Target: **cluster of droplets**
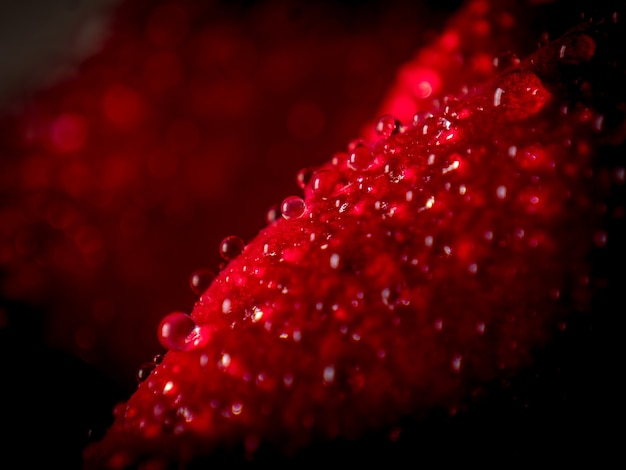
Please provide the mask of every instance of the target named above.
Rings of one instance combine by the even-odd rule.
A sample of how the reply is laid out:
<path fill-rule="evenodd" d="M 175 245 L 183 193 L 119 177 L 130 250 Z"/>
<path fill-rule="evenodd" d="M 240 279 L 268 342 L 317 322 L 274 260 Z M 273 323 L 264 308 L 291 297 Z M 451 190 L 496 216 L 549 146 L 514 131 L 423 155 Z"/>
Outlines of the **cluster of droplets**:
<path fill-rule="evenodd" d="M 191 315 L 181 311 L 175 311 L 166 315 L 160 322 L 157 332 L 158 341 L 167 350 L 184 350 L 197 343 L 199 330 Z M 310 188 L 313 195 L 321 200 L 327 200 L 334 195 L 340 185 L 341 173 L 332 168 L 324 168 L 317 170 L 313 168 L 303 168 L 296 175 L 296 182 L 301 189 Z M 280 218 L 290 221 L 302 218 L 307 212 L 307 205 L 303 197 L 295 195 L 286 197 L 279 206 L 274 206 L 269 209 L 266 217 L 268 223 L 274 223 Z M 355 139 L 347 145 L 346 167 L 355 171 L 365 170 L 373 163 L 374 156 L 370 147 L 361 139 Z M 229 262 L 234 260 L 244 252 L 245 241 L 237 235 L 229 235 L 222 240 L 219 246 L 219 255 L 223 261 L 218 268 L 222 269 Z M 208 268 L 199 268 L 193 272 L 189 278 L 189 286 L 194 295 L 202 295 L 210 286 L 216 277 L 216 273 Z M 382 115 L 376 125 L 376 131 L 380 138 L 384 140 L 403 131 L 401 121 L 390 115 Z M 155 360 L 142 364 L 137 372 L 137 380 L 143 382 L 160 361 L 162 356 L 158 355 Z M 399 178 L 399 167 L 390 161 L 385 167 L 385 173 L 389 174 L 390 179 Z M 341 212 L 343 205 L 339 197 L 335 206 Z"/>
<path fill-rule="evenodd" d="M 158 327 L 158 340 L 163 347 L 168 350 L 181 350 L 185 349 L 189 342 L 191 333 L 196 327 L 194 320 L 187 313 L 179 311 L 174 311 L 165 316 L 161 321 Z"/>
<path fill-rule="evenodd" d="M 166 315 L 160 322 L 157 332 L 158 342 L 167 350 L 184 350 L 200 341 L 194 331 L 199 334 L 196 324 L 189 314 L 179 311 L 175 311 Z M 274 222 L 280 217 L 289 220 L 299 219 L 306 213 L 306 205 L 302 197 L 293 195 L 285 198 L 280 206 L 272 208 L 267 217 L 269 223 Z M 237 235 L 229 235 L 222 239 L 218 249 L 222 262 L 218 268 L 223 269 L 227 263 L 234 260 L 242 254 L 245 248 L 245 241 Z M 192 273 L 189 278 L 189 287 L 195 295 L 202 295 L 210 286 L 216 277 L 216 273 L 212 269 L 206 268 L 199 268 Z M 142 364 L 137 372 L 137 376 L 142 382 L 156 366 L 157 361 Z M 301 171 L 298 175 L 298 180 L 304 185 L 308 184 L 311 175 L 305 176 L 305 172 Z M 317 175 L 317 183 L 320 187 L 325 185 L 323 173 L 321 177 Z"/>

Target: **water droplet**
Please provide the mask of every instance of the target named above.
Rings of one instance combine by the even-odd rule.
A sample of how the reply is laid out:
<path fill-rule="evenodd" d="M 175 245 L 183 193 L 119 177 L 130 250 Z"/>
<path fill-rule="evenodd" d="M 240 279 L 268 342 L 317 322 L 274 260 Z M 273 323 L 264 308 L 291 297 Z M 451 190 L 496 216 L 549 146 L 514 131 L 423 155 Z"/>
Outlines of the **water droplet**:
<path fill-rule="evenodd" d="M 172 312 L 165 316 L 161 321 L 158 328 L 158 340 L 162 346 L 169 350 L 183 350 L 187 345 L 187 338 L 196 326 L 192 318 L 187 314 L 183 312 Z"/>
<path fill-rule="evenodd" d="M 346 195 L 339 195 L 336 199 L 334 204 L 339 213 L 345 213 L 350 208 L 351 204 Z"/>
<path fill-rule="evenodd" d="M 138 383 L 140 383 L 146 380 L 151 373 L 155 368 L 156 364 L 152 362 L 145 362 L 140 366 L 136 372 L 136 379 Z"/>
<path fill-rule="evenodd" d="M 353 151 L 357 148 L 361 146 L 365 146 L 366 144 L 364 140 L 360 138 L 357 138 L 350 141 L 347 146 L 348 153 L 352 152 Z"/>
<path fill-rule="evenodd" d="M 314 174 L 311 183 L 311 187 L 314 194 L 322 199 L 327 199 L 333 195 L 339 182 L 339 175 L 336 171 L 328 170 L 320 170 Z"/>
<path fill-rule="evenodd" d="M 189 284 L 192 291 L 195 295 L 201 295 L 210 285 L 215 277 L 215 273 L 211 270 L 206 268 L 202 268 L 197 270 L 192 273 L 189 279 Z"/>
<path fill-rule="evenodd" d="M 434 116 L 433 115 L 433 114 L 429 112 L 419 112 L 414 115 L 413 120 L 413 125 L 415 126 L 419 125 L 423 123 L 428 119 Z"/>
<path fill-rule="evenodd" d="M 335 379 L 335 370 L 334 366 L 330 365 L 330 366 L 325 367 L 323 373 L 323 380 L 324 384 L 328 385 L 333 383 Z"/>
<path fill-rule="evenodd" d="M 297 196 L 289 196 L 284 199 L 281 205 L 281 211 L 283 218 L 289 220 L 301 218 L 304 213 L 306 209 L 306 205 L 303 199 Z"/>
<path fill-rule="evenodd" d="M 453 357 L 453 358 L 451 362 L 451 368 L 453 372 L 458 373 L 461 371 L 462 365 L 462 355 L 458 354 Z"/>
<path fill-rule="evenodd" d="M 281 215 L 280 211 L 280 207 L 277 205 L 272 205 L 268 210 L 266 214 L 266 223 L 271 224 L 277 221 Z"/>
<path fill-rule="evenodd" d="M 310 168 L 301 168 L 303 169 L 299 170 L 296 176 L 296 181 L 300 189 L 304 189 L 304 188 L 310 181 L 314 173 L 314 169 Z"/>
<path fill-rule="evenodd" d="M 377 134 L 384 139 L 388 138 L 392 135 L 396 134 L 400 131 L 401 127 L 401 122 L 391 115 L 387 114 L 380 117 L 376 125 L 375 129 Z"/>
<path fill-rule="evenodd" d="M 220 256 L 226 261 L 230 261 L 234 259 L 238 256 L 243 252 L 245 246 L 244 242 L 240 237 L 233 235 L 224 238 L 220 244 L 219 249 Z"/>
<path fill-rule="evenodd" d="M 400 159 L 392 158 L 386 162 L 384 169 L 384 173 L 388 178 L 390 182 L 397 183 L 404 178 L 404 169 L 403 164 L 398 160 Z"/>
<path fill-rule="evenodd" d="M 510 68 L 517 67 L 520 63 L 520 59 L 516 54 L 511 51 L 505 51 L 495 56 L 493 60 L 493 66 L 498 70 L 502 71 Z"/>
<path fill-rule="evenodd" d="M 368 168 L 371 164 L 373 160 L 373 155 L 371 151 L 368 147 L 364 145 L 360 145 L 350 152 L 348 159 L 348 167 L 354 170 L 363 170 Z"/>
<path fill-rule="evenodd" d="M 498 84 L 494 89 L 493 100 L 493 106 L 501 111 L 504 117 L 510 120 L 517 120 L 526 118 L 540 111 L 549 99 L 549 93 L 544 87 L 538 76 L 531 72 L 522 72 L 517 69 L 512 72 L 504 75 Z"/>

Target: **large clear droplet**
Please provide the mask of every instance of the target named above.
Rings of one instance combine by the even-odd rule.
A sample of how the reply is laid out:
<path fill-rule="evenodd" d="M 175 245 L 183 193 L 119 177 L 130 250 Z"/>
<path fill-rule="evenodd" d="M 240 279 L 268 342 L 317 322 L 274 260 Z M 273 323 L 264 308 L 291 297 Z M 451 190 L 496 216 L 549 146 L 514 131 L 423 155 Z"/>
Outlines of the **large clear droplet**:
<path fill-rule="evenodd" d="M 321 170 L 315 173 L 311 181 L 311 187 L 314 194 L 322 199 L 328 199 L 333 195 L 339 182 L 339 175 L 336 171 L 330 170 Z"/>
<path fill-rule="evenodd" d="M 372 152 L 367 146 L 363 145 L 358 145 L 354 150 L 350 152 L 348 159 L 348 167 L 354 170 L 364 170 L 368 168 L 372 163 L 374 158 Z"/>
<path fill-rule="evenodd" d="M 215 277 L 215 273 L 211 270 L 206 268 L 200 268 L 193 272 L 190 277 L 189 282 L 190 287 L 192 291 L 195 295 L 201 295 L 210 285 Z"/>
<path fill-rule="evenodd" d="M 220 244 L 219 251 L 221 257 L 226 261 L 230 261 L 234 259 L 242 253 L 245 245 L 243 240 L 240 237 L 233 235 L 225 237 Z"/>
<path fill-rule="evenodd" d="M 375 128 L 376 132 L 379 136 L 383 138 L 387 138 L 394 134 L 400 132 L 401 124 L 394 116 L 387 114 L 380 117 L 377 123 Z"/>
<path fill-rule="evenodd" d="M 165 316 L 161 321 L 158 328 L 158 340 L 163 347 L 169 350 L 184 350 L 187 345 L 187 338 L 196 326 L 192 318 L 187 314 L 183 312 L 172 312 Z"/>
<path fill-rule="evenodd" d="M 297 196 L 289 196 L 283 200 L 281 207 L 281 213 L 284 218 L 288 220 L 296 219 L 300 218 L 304 214 L 306 207 L 305 203 L 303 199 Z"/>

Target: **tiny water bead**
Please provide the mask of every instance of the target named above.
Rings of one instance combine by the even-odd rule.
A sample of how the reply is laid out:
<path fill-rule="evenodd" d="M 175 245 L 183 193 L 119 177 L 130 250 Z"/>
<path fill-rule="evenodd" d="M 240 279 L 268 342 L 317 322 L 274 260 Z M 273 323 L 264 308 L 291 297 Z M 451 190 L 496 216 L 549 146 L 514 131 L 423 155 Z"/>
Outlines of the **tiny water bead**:
<path fill-rule="evenodd" d="M 303 199 L 297 196 L 289 196 L 284 199 L 281 205 L 281 211 L 283 218 L 288 220 L 297 219 L 303 216 L 306 209 L 306 205 Z"/>
<path fill-rule="evenodd" d="M 397 183 L 404 178 L 404 167 L 402 163 L 399 159 L 395 158 L 390 158 L 385 165 L 383 170 L 390 182 Z"/>
<path fill-rule="evenodd" d="M 157 334 L 159 342 L 163 347 L 169 350 L 184 350 L 188 343 L 187 338 L 196 326 L 194 321 L 187 313 L 176 311 L 170 313 L 163 318 L 160 323 L 158 329 Z"/>
<path fill-rule="evenodd" d="M 240 255 L 244 251 L 245 244 L 242 238 L 236 235 L 232 235 L 224 238 L 220 244 L 219 249 L 220 256 L 226 261 L 230 261 L 234 259 Z"/>
<path fill-rule="evenodd" d="M 358 145 L 349 154 L 347 163 L 349 168 L 356 170 L 364 170 L 368 168 L 372 163 L 374 158 L 372 152 L 367 146 L 363 145 Z"/>
<path fill-rule="evenodd" d="M 215 277 L 215 273 L 211 270 L 207 268 L 200 268 L 192 273 L 189 279 L 189 284 L 192 291 L 195 295 L 201 295 L 210 285 Z"/>
<path fill-rule="evenodd" d="M 296 181 L 300 189 L 304 189 L 305 187 L 310 181 L 314 173 L 314 169 L 307 167 L 299 170 L 296 176 Z"/>
<path fill-rule="evenodd" d="M 366 144 L 365 140 L 360 138 L 356 138 L 354 139 L 353 139 L 348 143 L 347 148 L 348 153 L 352 152 L 353 151 L 357 148 L 363 146 L 367 145 Z"/>
<path fill-rule="evenodd" d="M 153 362 L 146 362 L 141 365 L 138 369 L 136 373 L 136 379 L 138 383 L 145 381 L 155 368 L 156 366 L 157 365 Z"/>
<path fill-rule="evenodd" d="M 279 205 L 275 204 L 274 204 L 267 210 L 266 215 L 266 221 L 268 224 L 272 224 L 277 221 L 280 217 L 281 216 L 280 209 Z"/>
<path fill-rule="evenodd" d="M 423 112 L 418 112 L 413 116 L 413 120 L 412 122 L 414 126 L 416 126 L 422 124 L 428 119 L 434 116 L 431 112 L 421 111 Z"/>
<path fill-rule="evenodd" d="M 387 114 L 380 117 L 377 123 L 375 128 L 376 132 L 379 136 L 383 138 L 387 138 L 399 132 L 401 128 L 401 122 L 391 115 Z"/>
<path fill-rule="evenodd" d="M 497 55 L 493 59 L 493 66 L 498 70 L 504 70 L 510 68 L 517 67 L 520 63 L 520 59 L 514 52 L 510 51 L 504 51 Z"/>

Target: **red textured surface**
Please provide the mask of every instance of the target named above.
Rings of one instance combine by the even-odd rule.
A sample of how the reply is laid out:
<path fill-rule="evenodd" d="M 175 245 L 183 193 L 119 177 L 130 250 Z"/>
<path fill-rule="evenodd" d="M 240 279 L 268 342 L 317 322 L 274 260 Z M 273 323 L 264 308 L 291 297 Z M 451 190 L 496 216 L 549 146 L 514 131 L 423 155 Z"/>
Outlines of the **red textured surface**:
<path fill-rule="evenodd" d="M 607 276 L 600 261 L 622 253 L 613 240 L 623 232 L 623 157 L 620 161 L 623 59 L 610 42 L 621 38 L 619 15 L 606 15 L 608 26 L 553 43 L 522 62 L 522 73 L 505 70 L 535 48 L 540 29 L 561 8 L 561 23 L 551 25 L 554 35 L 581 19 L 574 7 L 515 4 L 513 8 L 472 1 L 397 74 L 397 81 L 380 101 L 404 50 L 411 53 L 424 39 L 384 18 L 359 35 L 342 28 L 352 62 L 337 56 L 335 69 L 326 62 L 338 39 L 325 33 L 326 42 L 293 44 L 284 51 L 285 35 L 262 50 L 253 27 L 264 25 L 286 12 L 270 2 L 253 6 L 243 18 L 215 15 L 242 36 L 207 33 L 217 24 L 196 11 L 196 3 L 156 8 L 146 21 L 145 5 L 127 3 L 108 50 L 85 64 L 76 80 L 39 95 L 28 111 L 6 127 L 6 155 L 22 155 L 20 162 L 5 158 L 3 176 L 14 199 L 4 212 L 3 297 L 47 305 L 47 341 L 67 349 L 113 377 L 120 366 L 124 382 L 140 365 L 143 382 L 128 404 L 117 406 L 115 427 L 89 463 L 96 468 L 122 468 L 146 452 L 146 468 L 162 468 L 162 458 L 183 461 L 194 454 L 236 450 L 229 458 L 287 452 L 338 438 L 366 442 L 370 431 L 380 434 L 371 449 L 402 443 L 383 456 L 388 462 L 422 448 L 410 438 L 415 422 L 439 410 L 451 415 L 470 413 L 501 388 L 521 397 L 506 384 L 532 372 L 543 346 L 567 342 L 582 329 L 576 359 L 586 356 L 592 312 L 604 307 L 603 290 L 622 278 Z M 213 277 L 208 271 L 195 280 L 188 275 L 199 266 L 199 256 L 218 277 L 191 313 L 198 328 L 189 336 L 165 333 L 162 344 L 172 350 L 153 364 L 143 362 L 157 350 L 156 326 L 163 315 L 193 301 Z M 255 237 L 269 206 L 291 194 L 303 196 L 307 207 L 302 216 L 293 200 L 278 219 Z M 240 257 L 222 264 L 218 245 L 229 232 L 252 241 Z M 268 109 L 281 115 L 281 104 L 290 108 L 281 139 L 270 131 Z M 325 87 L 301 70 L 305 56 L 315 73 L 336 72 Z M 293 104 L 271 86 L 298 96 L 316 86 L 318 96 Z M 374 52 L 392 38 L 402 44 L 396 58 Z M 278 66 L 262 91 L 263 74 L 252 82 L 236 79 Z M 213 52 L 227 72 L 217 78 L 206 52 Z M 365 445 L 346 455 L 366 461 L 373 451 Z M 256 65 L 239 60 L 253 49 L 263 51 Z M 281 34 L 294 27 L 292 18 L 271 24 Z M 385 112 L 392 115 L 382 123 L 382 141 L 376 134 L 376 119 Z M 364 147 L 345 138 L 349 133 L 366 138 Z M 548 371 L 572 368 L 573 357 Z M 268 164 L 259 164 L 258 149 L 266 149 Z M 402 16 L 403 4 L 383 11 Z M 314 67 L 316 49 L 325 67 Z M 316 165 L 334 155 L 321 173 Z"/>

